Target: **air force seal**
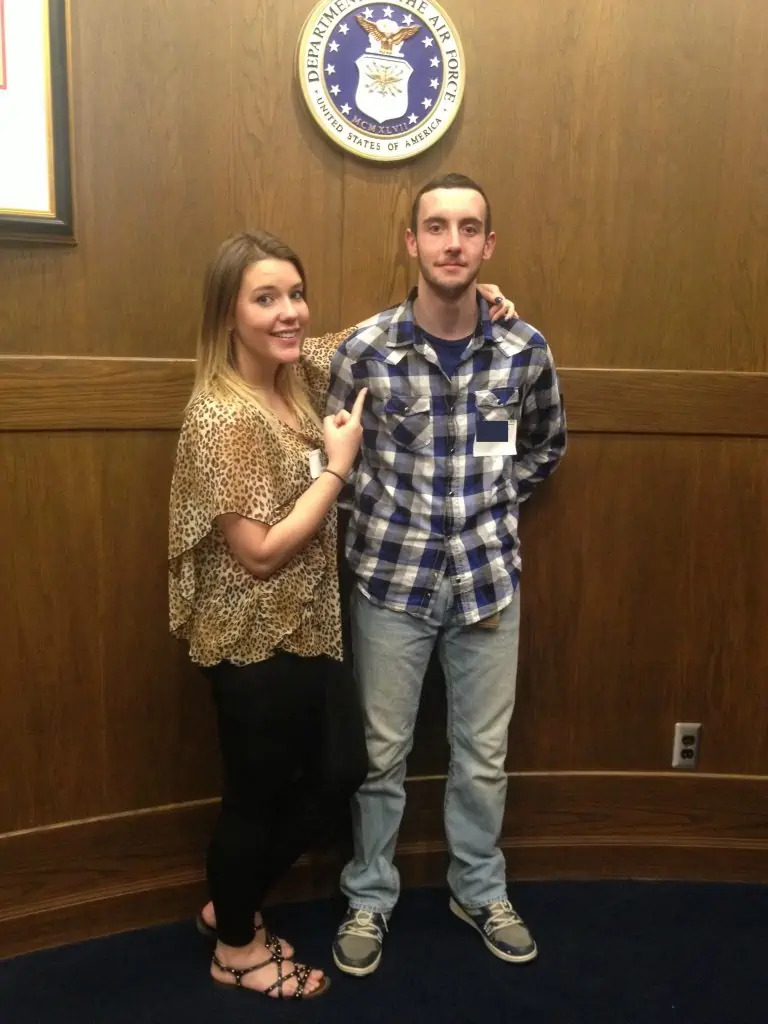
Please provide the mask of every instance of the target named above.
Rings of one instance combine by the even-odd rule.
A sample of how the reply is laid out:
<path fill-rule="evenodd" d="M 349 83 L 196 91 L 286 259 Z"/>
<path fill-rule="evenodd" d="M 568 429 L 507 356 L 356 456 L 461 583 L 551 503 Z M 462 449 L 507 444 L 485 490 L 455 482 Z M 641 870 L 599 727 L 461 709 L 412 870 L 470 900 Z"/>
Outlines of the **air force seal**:
<path fill-rule="evenodd" d="M 297 68 L 307 108 L 326 134 L 345 150 L 375 161 L 395 161 L 411 158 L 428 149 L 444 135 L 459 112 L 465 84 L 465 64 L 461 42 L 452 24 L 439 5 L 423 0 L 412 0 L 364 5 L 355 0 L 324 0 L 313 9 L 301 33 Z"/>

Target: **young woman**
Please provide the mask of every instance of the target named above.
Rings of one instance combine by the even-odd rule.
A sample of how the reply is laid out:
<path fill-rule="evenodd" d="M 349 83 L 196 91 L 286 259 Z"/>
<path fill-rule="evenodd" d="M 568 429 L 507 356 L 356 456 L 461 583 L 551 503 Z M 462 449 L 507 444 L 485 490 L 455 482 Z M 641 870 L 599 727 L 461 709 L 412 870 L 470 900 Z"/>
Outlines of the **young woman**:
<path fill-rule="evenodd" d="M 302 853 L 309 849 L 365 777 L 367 765 L 362 725 L 350 682 L 343 670 L 337 563 L 335 502 L 354 463 L 361 439 L 360 416 L 366 390 L 360 391 L 352 412 L 322 419 L 331 357 L 347 332 L 304 341 L 308 315 L 305 271 L 297 254 L 271 234 L 259 232 L 231 237 L 220 248 L 207 272 L 194 387 L 179 439 L 170 499 L 169 584 L 171 632 L 189 642 L 190 655 L 212 685 L 223 768 L 223 800 L 208 852 L 206 867 L 211 902 L 199 917 L 200 926 L 217 939 L 210 971 L 214 981 L 280 998 L 307 998 L 325 994 L 331 981 L 322 973 L 294 960 L 292 946 L 268 933 L 260 913 L 267 893 Z M 513 311 L 491 286 L 482 289 L 500 317 Z"/>

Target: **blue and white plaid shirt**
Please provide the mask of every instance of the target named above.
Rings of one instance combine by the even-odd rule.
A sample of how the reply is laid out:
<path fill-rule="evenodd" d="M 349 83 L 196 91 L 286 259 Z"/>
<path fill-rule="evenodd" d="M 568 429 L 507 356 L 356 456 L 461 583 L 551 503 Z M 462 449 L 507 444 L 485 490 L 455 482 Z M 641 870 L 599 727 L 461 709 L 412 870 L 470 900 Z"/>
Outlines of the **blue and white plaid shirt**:
<path fill-rule="evenodd" d="M 363 414 L 363 443 L 345 506 L 353 508 L 346 540 L 346 555 L 364 594 L 376 604 L 429 619 L 436 593 L 446 573 L 453 584 L 456 621 L 470 625 L 496 613 L 511 602 L 520 572 L 518 528 L 519 503 L 555 469 L 566 448 L 566 424 L 554 363 L 546 341 L 534 328 L 519 319 L 491 324 L 486 303 L 480 296 L 478 325 L 452 378 L 445 377 L 434 350 L 413 321 L 415 290 L 403 304 L 370 318 L 342 343 L 332 360 L 328 413 L 351 408 L 356 393 L 364 386 L 370 388 Z"/>

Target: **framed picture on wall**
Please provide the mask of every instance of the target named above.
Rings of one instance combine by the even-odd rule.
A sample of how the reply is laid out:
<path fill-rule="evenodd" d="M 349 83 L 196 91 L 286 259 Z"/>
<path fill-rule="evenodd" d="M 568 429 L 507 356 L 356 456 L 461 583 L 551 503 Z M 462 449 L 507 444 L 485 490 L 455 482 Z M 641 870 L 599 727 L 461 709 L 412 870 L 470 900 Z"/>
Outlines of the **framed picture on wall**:
<path fill-rule="evenodd" d="M 69 0 L 0 0 L 0 241 L 75 242 L 72 189 L 69 41 Z"/>

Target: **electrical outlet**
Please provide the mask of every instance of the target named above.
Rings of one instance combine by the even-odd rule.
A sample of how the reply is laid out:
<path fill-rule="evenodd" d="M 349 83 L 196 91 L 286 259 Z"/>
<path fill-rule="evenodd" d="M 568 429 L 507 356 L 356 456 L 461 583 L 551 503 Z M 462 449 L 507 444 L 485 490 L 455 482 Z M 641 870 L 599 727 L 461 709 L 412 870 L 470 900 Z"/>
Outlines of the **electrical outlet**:
<path fill-rule="evenodd" d="M 701 723 L 677 723 L 675 725 L 672 760 L 672 768 L 693 769 L 698 768 L 700 750 L 701 730 Z"/>

